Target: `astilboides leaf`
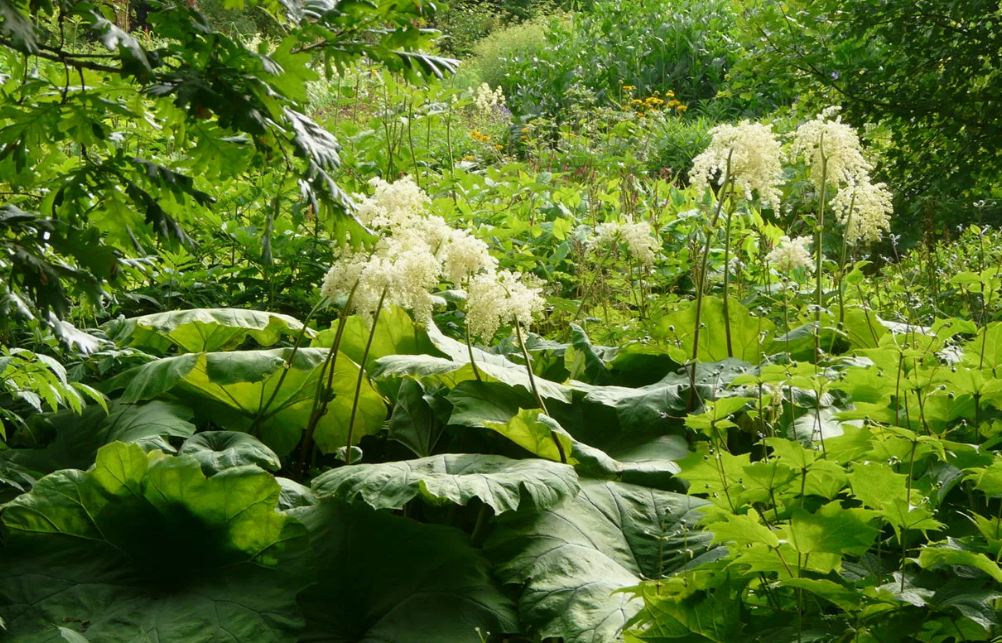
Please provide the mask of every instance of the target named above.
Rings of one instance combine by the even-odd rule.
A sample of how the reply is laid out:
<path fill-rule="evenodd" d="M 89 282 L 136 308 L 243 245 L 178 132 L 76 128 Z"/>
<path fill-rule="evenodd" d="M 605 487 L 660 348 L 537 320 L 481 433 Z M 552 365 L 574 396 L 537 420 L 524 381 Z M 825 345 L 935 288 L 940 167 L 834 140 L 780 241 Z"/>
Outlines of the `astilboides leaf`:
<path fill-rule="evenodd" d="M 697 357 L 698 361 L 711 362 L 734 358 L 757 364 L 762 358 L 763 350 L 769 347 L 771 337 L 775 328 L 774 324 L 764 316 L 756 316 L 738 302 L 729 301 L 728 312 L 732 354 L 728 355 L 726 326 L 723 300 L 715 297 L 703 297 L 702 302 L 701 322 L 703 326 L 699 335 L 699 346 Z M 671 344 L 676 353 L 671 356 L 681 363 L 686 362 L 692 355 L 696 324 L 696 305 L 692 305 L 659 319 L 657 326 L 657 337 Z"/>
<path fill-rule="evenodd" d="M 445 355 L 436 348 L 424 327 L 413 320 L 405 310 L 399 307 L 393 306 L 382 311 L 373 329 L 368 320 L 359 315 L 353 315 L 344 319 L 344 329 L 339 350 L 357 363 L 361 362 L 371 335 L 372 339 L 365 365 L 371 368 L 373 362 L 379 358 L 391 355 L 404 355 L 425 354 L 439 356 Z M 309 345 L 313 347 L 328 348 L 332 345 L 340 321 L 336 321 L 330 329 L 319 332 Z"/>
<path fill-rule="evenodd" d="M 180 404 L 158 400 L 133 404 L 115 401 L 107 412 L 95 406 L 89 407 L 80 414 L 65 412 L 46 417 L 38 417 L 33 423 L 37 432 L 54 431 L 54 438 L 41 449 L 16 449 L 0 452 L 0 456 L 33 471 L 45 474 L 61 469 L 86 469 L 92 464 L 99 449 L 113 442 L 136 443 L 146 449 L 174 450 L 166 439 L 173 438 L 189 438 L 195 431 L 195 427 L 190 421 L 194 415 L 191 410 Z"/>
<path fill-rule="evenodd" d="M 349 501 L 361 500 L 376 509 L 399 509 L 418 496 L 434 503 L 452 503 L 465 506 L 472 498 L 478 498 L 492 509 L 495 515 L 525 507 L 543 510 L 578 492 L 577 475 L 572 467 L 542 459 L 515 460 L 497 455 L 461 454 L 446 454 L 414 460 L 342 467 L 323 473 L 312 482 L 313 489 L 319 496 L 331 496 Z"/>
<path fill-rule="evenodd" d="M 489 555 L 496 561 L 496 571 L 504 582 L 520 586 L 519 611 L 523 624 L 535 628 L 541 637 L 562 637 L 566 643 L 616 640 L 625 624 L 644 606 L 642 600 L 616 590 L 637 586 L 643 579 L 658 579 L 714 553 L 704 553 L 713 535 L 689 530 L 702 518 L 699 509 L 706 501 L 677 494 L 626 484 L 582 479 L 580 494 L 546 510 L 509 512 L 499 517 L 497 528 L 485 544 Z"/>
<path fill-rule="evenodd" d="M 304 328 L 301 322 L 287 315 L 253 310 L 222 308 L 210 308 L 163 312 L 111 322 L 106 325 L 109 338 L 122 345 L 152 349 L 163 354 L 176 347 L 178 352 L 187 353 L 225 351 L 236 348 L 248 338 L 252 338 L 259 346 L 266 347 L 273 345 L 284 336 L 297 334 Z M 313 330 L 306 330 L 308 336 L 313 334 Z"/>
<path fill-rule="evenodd" d="M 518 413 L 506 422 L 498 422 L 487 420 L 482 421 L 482 426 L 497 432 L 532 454 L 557 462 L 561 461 L 561 452 L 566 461 L 572 450 L 572 438 L 551 418 L 538 409 L 519 409 Z"/>
<path fill-rule="evenodd" d="M 515 607 L 491 574 L 489 563 L 463 532 L 447 526 L 423 524 L 361 505 L 352 505 L 329 497 L 314 507 L 294 509 L 290 513 L 307 525 L 317 560 L 318 583 L 302 592 L 299 601 L 308 622 L 300 640 L 318 643 L 440 643 L 444 641 L 477 641 L 476 627 L 496 635 L 517 631 Z"/>
<path fill-rule="evenodd" d="M 114 443 L 102 448 L 91 471 L 63 470 L 42 478 L 31 491 L 8 504 L 2 518 L 4 545 L 0 550 L 0 618 L 6 621 L 9 639 L 27 643 L 50 641 L 58 634 L 53 623 L 84 630 L 91 641 L 162 640 L 204 643 L 241 642 L 293 643 L 303 622 L 295 595 L 309 583 L 309 552 L 306 529 L 294 519 L 275 510 L 281 488 L 271 475 L 256 467 L 233 467 L 206 479 L 193 458 L 166 456 L 157 450 L 147 455 L 139 446 Z"/>
<path fill-rule="evenodd" d="M 371 372 L 374 379 L 393 377 L 410 377 L 433 382 L 452 388 L 465 381 L 476 380 L 479 371 L 479 380 L 488 383 L 502 383 L 513 388 L 518 387 L 528 392 L 532 390 L 526 367 L 506 361 L 501 363 L 497 359 L 487 362 L 476 361 L 476 372 L 470 363 L 427 355 L 392 355 L 378 359 Z M 570 402 L 572 393 L 569 387 L 536 376 L 535 382 L 541 396 L 545 399 L 553 399 L 563 402 Z"/>
<path fill-rule="evenodd" d="M 267 350 L 185 354 L 161 359 L 127 371 L 107 385 L 108 390 L 124 387 L 121 399 L 125 401 L 147 400 L 169 393 L 182 399 L 215 424 L 229 430 L 250 431 L 260 415 L 259 438 L 280 456 L 288 454 L 297 444 L 310 416 L 322 367 L 328 350 L 316 348 L 300 348 L 292 359 L 291 348 Z M 314 438 L 319 450 L 331 454 L 345 445 L 359 369 L 347 356 L 340 354 L 337 359 L 333 381 L 333 396 L 326 413 L 319 421 Z M 353 442 L 381 430 L 387 412 L 384 400 L 363 377 L 353 434 Z"/>
<path fill-rule="evenodd" d="M 178 454 L 191 457 L 198 461 L 205 475 L 210 476 L 226 469 L 241 466 L 253 465 L 269 471 L 276 471 L 281 468 L 281 462 L 274 452 L 254 437 L 247 433 L 227 431 L 208 431 L 196 435 L 186 440 L 179 450 Z"/>

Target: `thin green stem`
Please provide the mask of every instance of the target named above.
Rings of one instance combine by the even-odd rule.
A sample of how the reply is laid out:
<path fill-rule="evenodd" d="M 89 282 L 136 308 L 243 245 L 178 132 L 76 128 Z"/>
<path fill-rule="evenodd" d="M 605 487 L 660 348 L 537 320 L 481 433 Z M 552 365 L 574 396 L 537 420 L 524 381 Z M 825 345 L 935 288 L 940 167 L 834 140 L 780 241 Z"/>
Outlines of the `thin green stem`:
<path fill-rule="evenodd" d="M 821 332 L 821 318 L 823 303 L 823 236 L 827 181 L 827 157 L 824 153 L 823 134 L 820 143 L 822 164 L 819 197 L 820 202 L 818 219 L 816 227 L 815 241 L 816 251 L 816 287 L 815 334 L 815 359 L 819 362 L 821 354 L 820 338 Z"/>
<path fill-rule="evenodd" d="M 250 432 L 251 434 L 256 435 L 262 420 L 265 416 L 269 408 L 274 401 L 285 380 L 298 352 L 307 331 L 309 323 L 320 307 L 327 303 L 326 297 L 318 303 L 310 312 L 304 321 L 301 329 L 295 341 L 291 352 L 289 356 L 285 361 L 285 365 L 278 381 L 269 398 L 261 407 L 256 416 Z"/>
<path fill-rule="evenodd" d="M 351 465 L 351 450 L 353 435 L 354 423 L 356 418 L 362 385 L 366 376 L 365 374 L 366 364 L 376 331 L 379 318 L 387 292 L 388 288 L 384 287 L 379 300 L 373 320 L 370 332 L 359 367 L 359 372 L 356 384 L 347 432 L 345 460 L 345 465 Z"/>
<path fill-rule="evenodd" d="M 610 242 L 608 247 L 600 259 L 596 267 L 596 271 L 595 275 L 583 294 L 572 320 L 574 322 L 578 321 L 582 312 L 588 297 L 591 293 L 600 278 L 605 263 L 617 246 L 620 236 L 618 232 Z"/>
<path fill-rule="evenodd" d="M 313 445 L 313 437 L 319 421 L 326 412 L 329 402 L 337 359 L 346 323 L 347 314 L 351 307 L 358 284 L 357 280 L 348 295 L 342 315 L 338 318 L 338 325 L 333 342 L 319 374 L 311 411 L 305 431 L 298 458 L 296 470 L 301 478 L 306 465 L 306 460 Z M 326 386 L 325 385 L 325 373 L 327 373 Z"/>
<path fill-rule="evenodd" d="M 706 236 L 697 283 L 696 302 L 696 314 L 693 341 L 692 358 L 690 381 L 694 382 L 695 369 L 698 356 L 702 314 L 702 306 L 711 247 L 715 228 L 721 214 L 728 187 L 732 179 L 730 173 L 731 157 L 733 149 L 728 155 L 724 176 L 724 179 L 717 197 L 717 207 L 706 232 Z M 694 384 L 690 389 L 687 407 L 688 412 L 694 410 L 696 393 Z"/>
<path fill-rule="evenodd" d="M 515 327 L 516 335 L 524 360 L 531 388 L 536 400 L 545 415 L 550 416 L 547 408 L 537 386 L 531 364 L 531 361 L 523 340 L 520 325 L 516 320 Z M 551 428 L 551 436 L 558 452 L 561 463 L 567 464 L 567 457 L 562 444 L 559 439 L 556 433 Z"/>
<path fill-rule="evenodd" d="M 725 334 L 728 357 L 734 357 L 732 342 L 729 309 L 729 296 L 730 252 L 731 225 L 732 221 L 733 208 L 728 207 L 725 226 L 725 244 L 724 267 L 723 292 L 723 310 L 725 330 Z"/>

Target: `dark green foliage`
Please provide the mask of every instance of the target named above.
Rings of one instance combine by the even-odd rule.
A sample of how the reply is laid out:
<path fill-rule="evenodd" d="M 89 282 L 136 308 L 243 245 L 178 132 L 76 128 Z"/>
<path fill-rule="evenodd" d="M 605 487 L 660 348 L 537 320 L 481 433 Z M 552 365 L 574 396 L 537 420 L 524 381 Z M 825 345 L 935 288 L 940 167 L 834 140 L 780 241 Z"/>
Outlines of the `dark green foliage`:
<path fill-rule="evenodd" d="M 925 229 L 941 231 L 959 222 L 978 220 L 988 223 L 998 220 L 999 212 L 990 202 L 988 209 L 971 207 L 979 200 L 997 197 L 1002 157 L 997 141 L 1002 134 L 1002 69 L 999 62 L 1002 51 L 1002 10 L 994 0 L 955 1 L 947 0 L 898 1 L 830 0 L 819 2 L 755 3 L 748 15 L 749 37 L 759 41 L 753 56 L 746 61 L 757 72 L 793 81 L 797 91 L 824 94 L 823 100 L 844 106 L 846 118 L 855 124 L 878 123 L 885 126 L 890 138 L 881 175 L 894 186 L 900 211 L 907 212 L 909 221 L 923 221 Z M 914 238 L 916 226 L 900 229 Z"/>

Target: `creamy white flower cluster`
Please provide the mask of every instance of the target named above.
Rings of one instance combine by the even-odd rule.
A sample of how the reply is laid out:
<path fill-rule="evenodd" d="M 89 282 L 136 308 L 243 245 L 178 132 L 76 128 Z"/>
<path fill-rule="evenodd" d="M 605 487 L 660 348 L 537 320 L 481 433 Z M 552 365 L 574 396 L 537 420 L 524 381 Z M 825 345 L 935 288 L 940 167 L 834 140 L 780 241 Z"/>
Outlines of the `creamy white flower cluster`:
<path fill-rule="evenodd" d="M 761 202 L 778 210 L 781 194 L 779 187 L 782 181 L 782 160 L 781 145 L 770 125 L 743 120 L 737 125 L 718 125 L 710 130 L 712 140 L 709 146 L 694 159 L 690 175 L 691 184 L 702 192 L 716 179 L 723 180 L 728 172 L 736 188 L 750 201 L 753 197 L 753 192 L 757 192 Z"/>
<path fill-rule="evenodd" d="M 832 210 L 840 223 L 846 227 L 845 234 L 848 242 L 879 240 L 884 232 L 889 230 L 892 211 L 892 197 L 885 184 L 872 182 L 870 175 L 871 165 L 864 157 L 861 143 L 856 130 L 841 121 L 838 107 L 828 107 L 815 118 L 799 127 L 792 142 L 792 155 L 808 162 L 812 179 L 819 191 L 823 183 L 836 189 L 836 194 L 832 202 Z"/>
<path fill-rule="evenodd" d="M 893 208 L 893 198 L 885 183 L 871 183 L 867 176 L 866 180 L 840 189 L 831 202 L 832 210 L 840 223 L 845 226 L 845 234 L 848 242 L 854 244 L 858 241 L 870 242 L 879 240 L 883 233 L 890 230 L 890 221 Z"/>
<path fill-rule="evenodd" d="M 787 236 L 782 236 L 777 245 L 767 256 L 767 261 L 780 272 L 791 272 L 797 268 L 805 268 L 812 272 L 812 256 L 808 248 L 812 243 L 812 239 L 808 237 L 797 237 L 792 239 Z"/>
<path fill-rule="evenodd" d="M 594 251 L 614 243 L 621 242 L 625 244 L 630 255 L 639 261 L 642 266 L 647 269 L 652 268 L 661 246 L 650 225 L 645 221 L 634 222 L 631 216 L 627 216 L 625 222 L 605 222 L 597 225 L 587 243 L 589 248 Z"/>
<path fill-rule="evenodd" d="M 348 296 L 350 300 L 347 312 L 359 314 L 371 321 L 380 306 L 396 305 L 412 310 L 418 320 L 430 319 L 434 301 L 430 292 L 444 280 L 460 283 L 481 272 L 494 273 L 498 261 L 490 255 L 488 246 L 465 230 L 452 229 L 441 217 L 429 215 L 426 209 L 431 200 L 408 177 L 391 184 L 376 178 L 370 182 L 375 188 L 373 197 L 361 197 L 358 218 L 380 235 L 372 248 L 343 247 L 325 278 L 321 290 L 321 295 L 331 300 L 340 295 Z"/>
<path fill-rule="evenodd" d="M 841 120 L 838 107 L 829 107 L 797 129 L 790 144 L 790 155 L 795 159 L 803 159 L 809 167 L 812 181 L 820 192 L 823 183 L 837 192 L 831 203 L 834 216 L 845 228 L 846 239 L 851 243 L 879 240 L 884 232 L 889 230 L 892 211 L 892 197 L 885 184 L 872 182 L 870 175 L 872 165 L 865 157 L 860 139 L 855 129 Z M 694 159 L 690 177 L 692 185 L 701 191 L 709 188 L 714 181 L 722 181 L 728 172 L 736 188 L 750 201 L 756 193 L 763 204 L 778 209 L 781 193 L 783 153 L 780 142 L 769 125 L 746 121 L 733 125 L 720 125 L 710 130 L 712 137 L 711 145 Z"/>
<path fill-rule="evenodd" d="M 487 115 L 494 115 L 497 109 L 505 106 L 506 102 L 502 89 L 499 85 L 496 90 L 491 90 L 490 86 L 486 83 L 482 83 L 479 87 L 475 99 L 475 104 L 478 110 Z"/>
<path fill-rule="evenodd" d="M 467 302 L 467 323 L 469 331 L 472 336 L 481 338 L 485 343 L 490 341 L 501 326 L 507 324 L 518 325 L 525 330 L 530 326 L 535 316 L 543 311 L 546 301 L 541 297 L 542 288 L 527 276 L 505 270 L 501 270 L 491 273 L 482 273 L 475 276 L 470 280 Z"/>
<path fill-rule="evenodd" d="M 356 216 L 364 225 L 377 229 L 410 225 L 413 219 L 417 219 L 425 216 L 430 200 L 426 193 L 409 177 L 405 177 L 392 183 L 387 182 L 377 176 L 368 182 L 374 189 L 374 196 L 353 195 L 357 203 Z"/>
<path fill-rule="evenodd" d="M 820 190 L 823 177 L 828 185 L 839 187 L 858 183 L 866 177 L 872 166 L 863 156 L 861 142 L 855 129 L 841 121 L 840 107 L 832 106 L 825 109 L 813 119 L 801 125 L 794 135 L 791 146 L 791 153 L 794 158 L 803 158 L 810 167 L 812 180 Z"/>

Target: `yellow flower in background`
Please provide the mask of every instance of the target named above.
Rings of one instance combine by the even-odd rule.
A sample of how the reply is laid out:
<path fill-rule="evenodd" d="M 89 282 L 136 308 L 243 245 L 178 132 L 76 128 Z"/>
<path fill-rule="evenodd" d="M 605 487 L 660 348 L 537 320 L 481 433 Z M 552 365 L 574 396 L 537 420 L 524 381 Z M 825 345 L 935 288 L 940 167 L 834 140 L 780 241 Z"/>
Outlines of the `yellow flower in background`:
<path fill-rule="evenodd" d="M 677 107 L 677 106 L 681 105 L 681 102 L 677 100 L 671 100 L 667 104 L 669 108 Z"/>
<path fill-rule="evenodd" d="M 631 92 L 635 90 L 635 86 L 629 85 L 625 85 L 621 88 L 626 92 Z"/>
<path fill-rule="evenodd" d="M 498 144 L 494 146 L 494 149 L 498 151 L 503 150 L 504 146 L 500 144 Z"/>
<path fill-rule="evenodd" d="M 637 115 L 640 118 L 646 117 L 645 116 L 644 112 L 638 112 Z"/>
<path fill-rule="evenodd" d="M 675 93 L 672 91 L 670 90 L 665 93 L 665 96 L 671 98 L 675 96 Z"/>
<path fill-rule="evenodd" d="M 462 157 L 464 161 L 472 161 L 476 158 L 474 156 L 470 155 L 466 155 Z"/>
<path fill-rule="evenodd" d="M 682 112 L 686 112 L 688 108 L 686 105 L 679 105 L 675 108 L 679 111 Z"/>

